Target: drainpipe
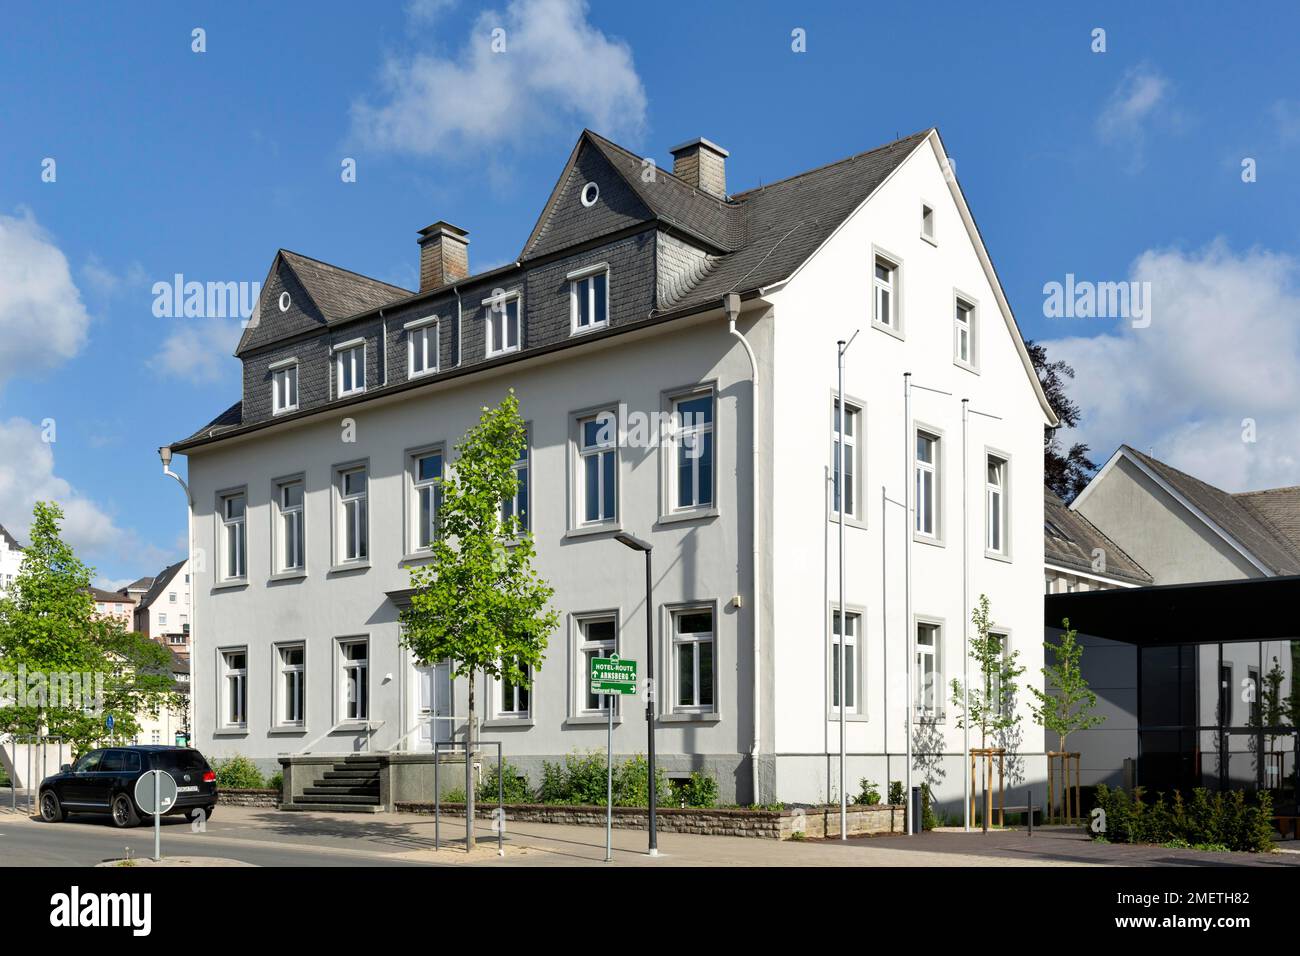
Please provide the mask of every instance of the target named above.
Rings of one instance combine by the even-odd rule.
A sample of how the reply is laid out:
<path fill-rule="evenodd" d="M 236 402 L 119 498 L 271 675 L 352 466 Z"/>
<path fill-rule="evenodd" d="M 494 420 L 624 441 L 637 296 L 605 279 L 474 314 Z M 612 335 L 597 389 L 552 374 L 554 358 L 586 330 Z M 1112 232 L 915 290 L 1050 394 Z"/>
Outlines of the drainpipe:
<path fill-rule="evenodd" d="M 382 325 L 380 349 L 381 347 L 382 373 L 382 385 L 388 385 L 388 346 L 387 323 L 386 319 L 383 314 L 382 307 L 379 311 Z"/>
<path fill-rule="evenodd" d="M 456 296 L 457 302 L 457 320 L 456 327 L 457 343 L 456 367 L 460 367 L 462 361 L 463 338 L 462 327 L 462 301 L 458 286 L 453 286 L 453 291 Z"/>
<path fill-rule="evenodd" d="M 728 321 L 729 333 L 737 338 L 745 349 L 751 365 L 751 424 L 752 428 L 751 457 L 752 506 L 751 529 L 752 548 L 751 563 L 753 583 L 752 670 L 753 679 L 752 700 L 753 717 L 752 722 L 753 733 L 750 752 L 752 801 L 759 803 L 759 779 L 758 760 L 761 743 L 760 732 L 761 694 L 760 675 L 761 653 L 761 608 L 759 598 L 760 578 L 760 493 L 758 409 L 759 369 L 754 349 L 744 335 L 735 327 L 741 308 L 740 294 L 732 292 L 724 296 L 723 305 Z"/>

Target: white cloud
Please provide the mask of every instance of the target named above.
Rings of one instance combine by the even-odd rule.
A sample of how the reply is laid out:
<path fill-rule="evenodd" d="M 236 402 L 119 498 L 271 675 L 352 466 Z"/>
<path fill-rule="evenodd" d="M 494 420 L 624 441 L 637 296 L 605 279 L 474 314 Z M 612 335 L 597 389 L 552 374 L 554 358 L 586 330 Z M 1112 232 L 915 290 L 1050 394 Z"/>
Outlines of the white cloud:
<path fill-rule="evenodd" d="M 1270 113 L 1276 126 L 1279 138 L 1284 144 L 1300 140 L 1300 101 L 1292 100 L 1277 100 L 1270 108 Z"/>
<path fill-rule="evenodd" d="M 27 209 L 15 217 L 0 215 L 0 387 L 14 374 L 47 371 L 77 354 L 85 340 L 90 319 L 72 277 L 66 257 Z"/>
<path fill-rule="evenodd" d="M 1151 325 L 1136 329 L 1125 319 L 1107 334 L 1044 341 L 1050 358 L 1068 361 L 1077 373 L 1069 392 L 1082 409 L 1082 426 L 1077 437 L 1091 445 L 1095 459 L 1103 460 L 1121 443 L 1127 443 L 1231 492 L 1300 483 L 1300 262 L 1287 255 L 1256 249 L 1237 254 L 1219 239 L 1196 253 L 1152 249 L 1137 257 L 1131 268 L 1131 279 L 1151 282 Z M 1255 442 L 1243 441 L 1246 419 L 1254 420 Z"/>
<path fill-rule="evenodd" d="M 535 138 L 540 128 L 562 124 L 589 126 L 609 135 L 638 139 L 645 125 L 646 95 L 627 43 L 609 38 L 587 20 L 587 4 L 581 0 L 514 0 L 503 13 L 488 10 L 477 18 L 461 52 L 453 58 L 425 52 L 408 58 L 389 57 L 381 72 L 382 100 L 378 105 L 359 100 L 352 107 L 353 137 L 368 146 L 399 152 L 450 155 Z M 504 52 L 493 52 L 494 30 L 504 29 Z"/>
<path fill-rule="evenodd" d="M 238 364 L 232 357 L 244 327 L 240 319 L 192 318 L 170 319 L 178 325 L 163 341 L 154 356 L 147 363 L 150 368 L 164 376 L 192 383 L 209 383 L 221 380 L 238 371 Z"/>
<path fill-rule="evenodd" d="M 133 287 L 148 287 L 148 280 L 144 269 L 139 262 L 132 262 L 125 271 L 119 274 L 110 269 L 97 255 L 91 254 L 80 270 L 81 276 L 86 285 L 103 298 L 109 298 L 126 289 Z"/>
<path fill-rule="evenodd" d="M 1171 84 L 1165 76 L 1148 65 L 1140 65 L 1126 71 L 1112 92 L 1096 121 L 1097 132 L 1103 142 L 1126 149 L 1129 157 L 1128 170 L 1134 173 L 1144 165 L 1147 134 L 1157 124 L 1178 126 L 1182 118 L 1171 108 Z"/>

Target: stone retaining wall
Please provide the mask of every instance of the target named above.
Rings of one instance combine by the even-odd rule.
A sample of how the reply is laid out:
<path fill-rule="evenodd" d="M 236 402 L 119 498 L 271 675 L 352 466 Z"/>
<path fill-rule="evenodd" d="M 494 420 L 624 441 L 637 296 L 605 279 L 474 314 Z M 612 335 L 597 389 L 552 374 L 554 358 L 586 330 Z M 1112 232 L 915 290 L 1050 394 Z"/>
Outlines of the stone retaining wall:
<path fill-rule="evenodd" d="M 657 827 L 660 831 L 784 840 L 792 839 L 797 832 L 805 838 L 839 837 L 839 807 L 809 807 L 778 810 L 666 808 L 657 808 Z M 606 818 L 605 807 L 540 804 L 506 805 L 506 821 L 604 827 Z M 904 807 L 889 805 L 849 807 L 848 832 L 850 836 L 904 832 Z M 621 829 L 648 829 L 648 811 L 640 808 L 614 807 L 611 825 Z M 393 808 L 398 812 L 433 814 L 432 803 L 398 803 Z M 464 804 L 442 804 L 442 812 L 451 815 L 464 814 Z M 476 817 L 490 818 L 496 806 L 478 804 Z"/>
<path fill-rule="evenodd" d="M 280 801 L 280 791 L 276 789 L 237 789 L 221 788 L 218 792 L 218 805 L 276 808 Z"/>

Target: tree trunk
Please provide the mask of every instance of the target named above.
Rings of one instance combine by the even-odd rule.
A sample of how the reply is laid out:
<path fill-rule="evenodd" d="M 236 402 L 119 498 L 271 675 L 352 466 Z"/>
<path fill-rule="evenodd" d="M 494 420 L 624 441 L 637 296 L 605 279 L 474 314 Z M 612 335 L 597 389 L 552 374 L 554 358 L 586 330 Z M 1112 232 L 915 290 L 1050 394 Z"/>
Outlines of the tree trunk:
<path fill-rule="evenodd" d="M 475 797 L 473 783 L 473 760 L 475 717 L 475 688 L 474 673 L 471 669 L 468 676 L 468 714 L 466 736 L 466 780 L 465 793 L 466 815 L 466 840 L 467 852 L 471 852 L 474 847 Z"/>

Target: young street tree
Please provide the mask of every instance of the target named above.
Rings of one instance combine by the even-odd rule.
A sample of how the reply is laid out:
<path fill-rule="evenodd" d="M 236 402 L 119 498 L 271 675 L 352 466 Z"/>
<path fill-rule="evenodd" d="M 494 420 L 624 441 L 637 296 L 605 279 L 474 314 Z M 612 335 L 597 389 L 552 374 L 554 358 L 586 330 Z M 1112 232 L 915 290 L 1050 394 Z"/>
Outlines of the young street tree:
<path fill-rule="evenodd" d="M 1044 641 L 1044 648 L 1049 652 L 1052 663 L 1042 669 L 1045 685 L 1044 689 L 1029 687 L 1035 702 L 1029 705 L 1034 718 L 1044 729 L 1059 734 L 1059 752 L 1066 753 L 1066 739 L 1071 732 L 1091 728 L 1103 722 L 1106 717 L 1092 713 L 1097 704 L 1096 694 L 1090 690 L 1081 672 L 1081 659 L 1084 648 L 1076 640 L 1077 630 L 1070 628 L 1068 618 L 1061 623 L 1064 630 L 1058 644 Z"/>
<path fill-rule="evenodd" d="M 30 546 L 25 549 L 23 563 L 11 589 L 0 601 L 0 671 L 12 676 L 24 672 L 26 686 L 0 690 L 0 732 L 60 737 L 72 744 L 73 753 L 82 753 L 108 737 L 133 737 L 139 732 L 139 715 L 157 716 L 160 706 L 175 704 L 170 652 L 158 643 L 125 629 L 118 619 L 97 615 L 89 589 L 92 572 L 60 536 L 61 509 L 54 503 L 38 502 L 34 509 Z M 108 732 L 105 717 L 114 717 L 114 731 Z"/>
<path fill-rule="evenodd" d="M 548 637 L 558 624 L 559 613 L 547 606 L 554 591 L 533 571 L 534 547 L 531 533 L 524 528 L 513 508 L 502 507 L 517 493 L 517 476 L 513 467 L 527 438 L 513 389 L 497 408 L 484 407 L 479 423 L 468 431 L 456 448 L 458 458 L 443 478 L 430 563 L 409 569 L 413 593 L 410 606 L 402 612 L 403 643 L 424 666 L 448 659 L 454 676 L 468 679 L 468 717 L 466 731 L 466 822 L 467 850 L 473 847 L 475 787 L 470 779 L 476 720 L 475 675 L 528 687 L 532 676 L 542 665 Z"/>
<path fill-rule="evenodd" d="M 970 688 L 967 694 L 963 695 L 961 682 L 956 679 L 951 680 L 952 701 L 960 716 L 955 726 L 963 730 L 968 724 L 980 732 L 980 749 L 987 749 L 989 736 L 1012 729 L 1018 721 L 1014 707 L 1018 687 L 1016 680 L 1025 670 L 1018 662 L 1019 651 L 1007 652 L 1002 636 L 991 633 L 992 623 L 988 596 L 981 594 L 977 607 L 972 610 L 971 620 L 976 632 L 969 645 L 969 655 L 978 667 L 978 686 Z"/>

